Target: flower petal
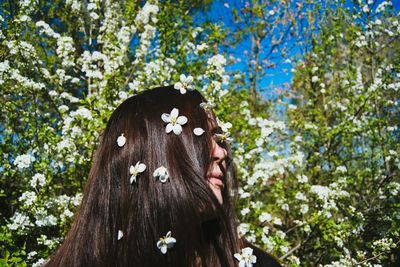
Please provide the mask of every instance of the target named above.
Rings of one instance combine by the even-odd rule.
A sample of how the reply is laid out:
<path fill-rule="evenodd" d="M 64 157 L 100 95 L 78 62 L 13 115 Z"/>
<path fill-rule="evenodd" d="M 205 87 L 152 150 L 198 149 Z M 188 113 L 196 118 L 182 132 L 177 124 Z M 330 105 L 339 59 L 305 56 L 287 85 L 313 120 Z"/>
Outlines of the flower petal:
<path fill-rule="evenodd" d="M 137 171 L 141 173 L 141 172 L 145 171 L 146 167 L 146 165 L 142 163 L 141 162 L 138 166 Z"/>
<path fill-rule="evenodd" d="M 160 249 L 162 253 L 162 254 L 166 254 L 167 250 L 167 246 L 166 245 L 162 245 L 160 248 Z"/>
<path fill-rule="evenodd" d="M 167 237 L 165 241 L 168 245 L 174 245 L 172 244 L 176 243 L 176 239 L 172 237 Z"/>
<path fill-rule="evenodd" d="M 174 126 L 170 123 L 168 125 L 167 123 L 166 129 L 166 133 L 170 133 L 173 129 Z"/>
<path fill-rule="evenodd" d="M 120 230 L 118 230 L 118 233 L 117 240 L 121 240 L 123 236 L 123 232 Z"/>
<path fill-rule="evenodd" d="M 185 94 L 187 91 L 185 87 L 181 87 L 180 89 L 180 93 L 183 94 Z"/>
<path fill-rule="evenodd" d="M 133 184 L 131 183 L 136 182 L 136 175 L 132 175 L 130 178 L 130 183 Z"/>
<path fill-rule="evenodd" d="M 182 125 L 186 124 L 188 120 L 186 116 L 179 116 L 177 119 L 177 124 L 178 122 L 181 126 Z"/>
<path fill-rule="evenodd" d="M 182 128 L 180 124 L 175 124 L 177 125 L 173 126 L 173 131 L 176 135 L 180 135 L 182 131 Z"/>
<path fill-rule="evenodd" d="M 170 114 L 164 113 L 161 115 L 161 119 L 166 123 L 169 123 L 170 121 Z"/>
<path fill-rule="evenodd" d="M 162 183 L 166 182 L 169 177 L 168 170 L 163 166 L 161 166 L 157 168 L 153 173 L 153 175 L 154 177 L 159 179 Z"/>
<path fill-rule="evenodd" d="M 167 181 L 169 178 L 170 177 L 166 174 L 161 175 L 157 176 L 159 177 L 159 181 L 162 183 L 168 182 Z"/>
<path fill-rule="evenodd" d="M 133 174 L 135 171 L 135 167 L 132 165 L 131 165 L 129 170 L 130 174 Z"/>
<path fill-rule="evenodd" d="M 175 89 L 180 90 L 183 86 L 181 82 L 179 82 L 175 84 L 174 87 Z"/>
<path fill-rule="evenodd" d="M 170 114 L 171 117 L 177 118 L 179 114 L 179 109 L 175 108 L 173 108 Z"/>
<path fill-rule="evenodd" d="M 126 142 L 126 137 L 125 139 L 124 134 L 121 134 L 117 139 L 117 143 L 119 147 L 123 147 L 124 146 Z"/>
<path fill-rule="evenodd" d="M 185 82 L 186 78 L 187 77 L 183 74 L 180 75 L 180 80 L 181 82 Z"/>
<path fill-rule="evenodd" d="M 205 131 L 201 128 L 195 128 L 193 131 L 196 136 L 201 136 Z"/>

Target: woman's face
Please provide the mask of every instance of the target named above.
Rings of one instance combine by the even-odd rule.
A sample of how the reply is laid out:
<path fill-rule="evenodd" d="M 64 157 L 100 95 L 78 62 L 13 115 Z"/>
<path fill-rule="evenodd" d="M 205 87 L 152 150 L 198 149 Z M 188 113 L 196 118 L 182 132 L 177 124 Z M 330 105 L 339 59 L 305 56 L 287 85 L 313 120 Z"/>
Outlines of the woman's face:
<path fill-rule="evenodd" d="M 227 152 L 225 148 L 221 147 L 217 140 L 213 135 L 212 141 L 211 159 L 212 161 L 208 170 L 207 175 L 208 184 L 212 190 L 221 205 L 223 203 L 222 192 L 225 185 L 225 178 L 226 162 Z M 211 128 L 213 133 L 217 131 L 217 133 L 219 128 L 213 119 L 210 123 Z"/>

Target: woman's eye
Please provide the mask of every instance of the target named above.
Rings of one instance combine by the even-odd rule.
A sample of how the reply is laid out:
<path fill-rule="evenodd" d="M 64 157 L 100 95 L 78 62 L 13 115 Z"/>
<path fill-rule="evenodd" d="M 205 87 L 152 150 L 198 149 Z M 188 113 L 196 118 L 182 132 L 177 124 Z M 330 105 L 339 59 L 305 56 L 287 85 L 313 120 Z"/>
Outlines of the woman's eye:
<path fill-rule="evenodd" d="M 213 136 L 215 141 L 219 144 L 223 144 L 225 140 L 224 135 L 222 134 L 214 134 Z"/>

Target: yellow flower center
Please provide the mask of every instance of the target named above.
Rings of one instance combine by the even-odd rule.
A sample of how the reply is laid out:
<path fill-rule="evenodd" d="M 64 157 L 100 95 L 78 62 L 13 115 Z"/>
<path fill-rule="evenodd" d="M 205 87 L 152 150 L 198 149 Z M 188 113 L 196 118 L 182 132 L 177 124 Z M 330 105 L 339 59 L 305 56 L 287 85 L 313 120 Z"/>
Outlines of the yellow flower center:
<path fill-rule="evenodd" d="M 170 120 L 172 125 L 175 125 L 177 120 L 177 118 L 173 117 L 172 116 L 171 120 Z"/>

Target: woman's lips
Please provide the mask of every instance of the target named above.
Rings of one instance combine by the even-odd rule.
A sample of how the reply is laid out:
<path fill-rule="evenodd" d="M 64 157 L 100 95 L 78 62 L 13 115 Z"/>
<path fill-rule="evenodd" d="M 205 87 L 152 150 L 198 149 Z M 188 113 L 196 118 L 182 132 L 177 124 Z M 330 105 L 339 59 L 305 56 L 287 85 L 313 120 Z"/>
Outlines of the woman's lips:
<path fill-rule="evenodd" d="M 224 186 L 224 181 L 223 183 L 222 178 L 218 177 L 209 177 L 208 180 L 210 184 L 218 188 L 223 188 Z"/>

